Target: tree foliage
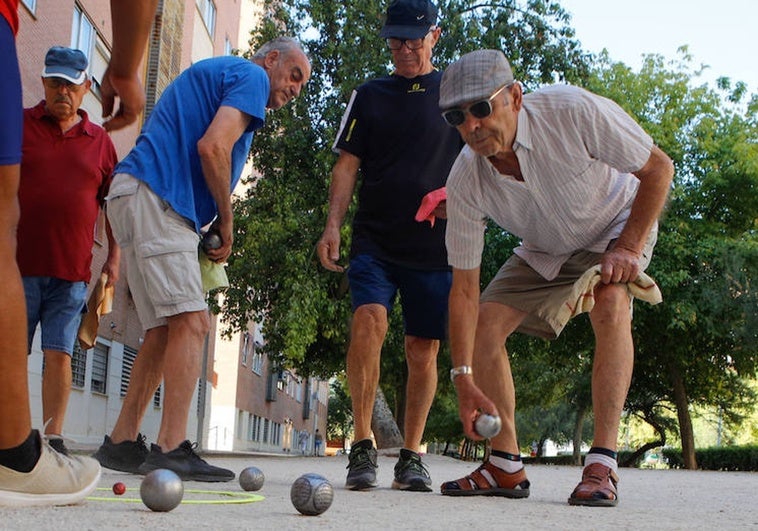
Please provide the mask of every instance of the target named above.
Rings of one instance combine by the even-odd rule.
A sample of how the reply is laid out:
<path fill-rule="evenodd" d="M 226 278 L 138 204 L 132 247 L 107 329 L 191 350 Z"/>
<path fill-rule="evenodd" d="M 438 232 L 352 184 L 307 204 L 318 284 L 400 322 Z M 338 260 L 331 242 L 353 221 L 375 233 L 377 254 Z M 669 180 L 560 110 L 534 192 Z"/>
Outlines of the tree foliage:
<path fill-rule="evenodd" d="M 515 75 L 529 90 L 557 80 L 578 84 L 618 101 L 674 160 L 677 173 L 650 272 L 664 291 L 664 304 L 655 307 L 635 306 L 636 370 L 628 402 L 629 411 L 668 431 L 666 408 L 674 401 L 681 412 L 691 404 L 720 405 L 728 422 L 735 422 L 754 397 L 743 385 L 744 377 L 755 376 L 758 322 L 756 297 L 758 194 L 757 98 L 748 99 L 744 84 L 721 79 L 716 89 L 696 83 L 698 73 L 686 49 L 672 62 L 650 55 L 638 73 L 606 56 L 593 57 L 582 51 L 560 3 L 542 0 L 496 1 L 442 0 L 438 3 L 443 34 L 435 50 L 435 66 L 443 68 L 462 53 L 484 47 L 501 48 L 511 60 Z M 312 60 L 314 74 L 300 99 L 268 116 L 266 125 L 256 136 L 251 154 L 256 170 L 247 194 L 235 203 L 235 249 L 228 268 L 231 284 L 220 304 L 229 332 L 245 329 L 250 319 L 262 323 L 266 352 L 278 365 L 296 368 L 299 373 L 328 377 L 343 370 L 350 316 L 349 297 L 344 296 L 343 277 L 321 269 L 313 250 L 326 220 L 330 171 L 336 157 L 330 149 L 351 91 L 365 80 L 388 73 L 391 55 L 377 36 L 388 1 L 268 0 L 263 24 L 251 35 L 252 48 L 280 34 L 299 36 Z M 592 360 L 592 333 L 586 320 L 575 320 L 560 339 L 551 343 L 518 335 L 508 342 L 520 409 L 520 432 L 562 438 L 572 431 L 570 415 L 559 414 L 560 422 L 536 423 L 549 418 L 533 408 L 570 405 L 581 415 L 591 407 L 588 379 Z M 405 371 L 402 330 L 398 312 L 393 312 L 382 360 L 382 388 L 392 411 L 399 417 L 404 403 Z M 452 388 L 443 375 L 428 426 L 429 439 L 456 437 L 457 412 Z M 481 280 L 487 283 L 517 244 L 512 236 L 495 226 L 487 228 Z M 342 230 L 344 259 L 350 242 L 349 218 Z M 450 363 L 443 350 L 439 374 L 445 375 Z M 682 389 L 683 396 L 674 397 L 673 388 Z"/>
<path fill-rule="evenodd" d="M 279 364 L 296 368 L 300 374 L 327 376 L 340 372 L 344 363 L 350 310 L 348 297 L 339 298 L 341 277 L 321 268 L 313 250 L 326 221 L 330 171 L 336 157 L 330 148 L 352 89 L 366 80 L 389 73 L 392 57 L 378 35 L 388 2 L 356 1 L 351 2 L 286 0 L 266 2 L 264 22 L 251 36 L 251 49 L 280 34 L 298 36 L 312 59 L 313 76 L 300 98 L 285 108 L 269 114 L 264 128 L 256 134 L 251 154 L 257 172 L 244 198 L 235 202 L 236 241 L 228 270 L 231 285 L 220 304 L 228 333 L 245 328 L 250 319 L 261 323 L 266 340 L 265 352 Z M 483 3 L 459 0 L 438 2 L 443 33 L 433 61 L 441 69 L 464 52 L 487 46 L 501 48 L 512 55 L 515 74 L 529 86 L 557 78 L 576 80 L 588 72 L 585 57 L 580 51 L 565 13 L 556 3 L 538 0 Z M 383 387 L 389 404 L 397 412 L 404 402 L 403 337 L 398 313 L 394 312 L 383 355 Z M 343 253 L 350 247 L 349 219 L 343 228 Z"/>
<path fill-rule="evenodd" d="M 664 303 L 655 307 L 635 306 L 635 338 L 637 355 L 635 374 L 627 405 L 631 411 L 665 427 L 665 404 L 675 404 L 679 420 L 680 440 L 694 467 L 694 442 L 688 412 L 692 405 L 719 407 L 731 423 L 737 422 L 756 400 L 745 380 L 755 377 L 758 366 L 758 346 L 756 273 L 758 269 L 758 135 L 755 101 L 745 102 L 744 85 L 738 83 L 733 90 L 729 81 L 722 78 L 717 89 L 696 84 L 697 72 L 691 68 L 692 59 L 684 47 L 678 60 L 667 63 L 659 56 L 648 56 L 639 74 L 602 56 L 598 62 L 590 88 L 619 102 L 650 132 L 657 144 L 673 158 L 676 168 L 675 181 L 649 273 L 658 281 L 664 295 Z"/>

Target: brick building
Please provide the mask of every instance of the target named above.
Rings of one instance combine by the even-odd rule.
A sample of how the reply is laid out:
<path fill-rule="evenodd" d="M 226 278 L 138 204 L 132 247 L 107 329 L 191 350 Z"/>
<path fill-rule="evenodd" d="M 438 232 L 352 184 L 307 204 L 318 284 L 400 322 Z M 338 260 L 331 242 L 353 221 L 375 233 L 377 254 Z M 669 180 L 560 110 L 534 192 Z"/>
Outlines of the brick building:
<path fill-rule="evenodd" d="M 267 359 L 255 351 L 265 340 L 252 322 L 248 330 L 229 340 L 221 337 L 214 318 L 204 353 L 204 362 L 196 393 L 196 412 L 191 412 L 187 437 L 207 449 L 280 451 L 285 448 L 295 449 L 300 431 L 308 435 L 309 449 L 313 449 L 313 434 L 317 428 L 325 434 L 328 384 L 314 379 L 303 380 L 288 372 L 272 372 Z M 161 0 L 141 71 L 147 95 L 146 116 L 170 81 L 194 62 L 209 57 L 231 53 L 235 49 L 247 49 L 249 33 L 260 16 L 260 2 L 253 0 Z M 141 342 L 143 333 L 125 282 L 117 283 L 112 313 L 105 315 L 100 323 L 97 346 L 87 351 L 78 350 L 72 358 L 73 384 L 63 435 L 81 443 L 97 444 L 114 425 L 127 389 L 132 365 Z M 110 0 L 21 0 L 19 8 L 20 27 L 17 44 L 26 107 L 33 106 L 44 97 L 40 76 L 46 51 L 53 45 L 69 46 L 83 50 L 90 60 L 89 74 L 94 86 L 81 105 L 95 123 L 100 121 L 101 109 L 98 88 L 109 58 L 111 29 Z M 42 356 L 37 333 L 29 361 L 29 377 L 34 425 L 41 427 L 41 389 Z M 150 442 L 157 436 L 162 405 L 160 387 L 147 411 L 142 429 Z M 119 157 L 123 157 L 133 146 L 142 123 L 111 134 Z M 96 280 L 105 258 L 107 242 L 101 219 L 97 226 L 92 272 Z"/>

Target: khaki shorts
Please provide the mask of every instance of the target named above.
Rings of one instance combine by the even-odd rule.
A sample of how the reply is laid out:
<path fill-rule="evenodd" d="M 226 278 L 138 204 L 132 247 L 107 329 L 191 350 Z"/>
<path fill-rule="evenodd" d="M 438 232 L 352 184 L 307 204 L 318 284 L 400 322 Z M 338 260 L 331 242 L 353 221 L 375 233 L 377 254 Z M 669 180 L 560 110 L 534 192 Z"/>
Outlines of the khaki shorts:
<path fill-rule="evenodd" d="M 579 250 L 561 268 L 558 275 L 552 280 L 548 281 L 533 269 L 521 258 L 514 254 L 508 259 L 485 289 L 480 298 L 480 302 L 494 302 L 528 313 L 516 331 L 530 335 L 550 339 L 557 338 L 567 323 L 558 318 L 561 308 L 568 303 L 575 283 L 588 269 L 600 263 L 603 254 Z M 653 229 L 646 242 L 639 265 L 643 271 L 648 267 L 657 238 L 657 229 Z"/>
<path fill-rule="evenodd" d="M 113 180 L 107 200 L 107 213 L 114 237 L 121 248 L 122 255 L 126 263 L 128 285 L 143 328 L 147 330 L 167 324 L 167 317 L 190 312 L 207 310 L 207 305 L 202 285 L 198 255 L 199 238 L 191 222 L 177 213 L 144 183 L 127 174 L 117 174 Z"/>

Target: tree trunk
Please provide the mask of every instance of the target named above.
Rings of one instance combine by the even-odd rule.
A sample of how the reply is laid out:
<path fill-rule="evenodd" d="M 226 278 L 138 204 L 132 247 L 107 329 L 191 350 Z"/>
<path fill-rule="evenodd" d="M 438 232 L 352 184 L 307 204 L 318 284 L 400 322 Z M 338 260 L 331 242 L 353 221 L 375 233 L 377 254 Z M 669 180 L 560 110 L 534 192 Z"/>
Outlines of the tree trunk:
<path fill-rule="evenodd" d="M 383 393 L 380 388 L 377 388 L 372 417 L 371 426 L 377 445 L 377 449 L 396 448 L 402 448 L 404 445 L 404 440 Z"/>
<path fill-rule="evenodd" d="M 687 392 L 680 371 L 671 363 L 668 368 L 668 372 L 671 379 L 673 390 L 673 396 L 677 411 L 682 447 L 682 456 L 683 464 L 685 469 L 696 470 L 698 467 L 695 454 L 694 434 L 693 430 L 691 417 L 689 412 Z"/>
<path fill-rule="evenodd" d="M 585 406 L 581 406 L 577 411 L 574 431 L 573 440 L 573 450 L 572 455 L 574 465 L 582 465 L 582 459 L 581 452 L 583 427 L 587 409 Z"/>
<path fill-rule="evenodd" d="M 644 414 L 643 418 L 655 431 L 659 436 L 659 440 L 648 442 L 636 450 L 624 460 L 619 462 L 619 467 L 635 467 L 639 459 L 649 450 L 659 447 L 664 447 L 666 443 L 666 431 L 656 419 L 652 410 L 646 410 Z"/>

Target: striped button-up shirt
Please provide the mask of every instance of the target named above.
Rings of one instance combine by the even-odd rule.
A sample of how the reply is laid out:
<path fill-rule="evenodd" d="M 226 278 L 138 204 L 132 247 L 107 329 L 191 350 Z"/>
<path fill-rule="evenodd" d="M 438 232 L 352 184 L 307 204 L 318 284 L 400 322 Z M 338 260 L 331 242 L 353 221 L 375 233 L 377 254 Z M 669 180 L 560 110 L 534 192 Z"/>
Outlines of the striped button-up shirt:
<path fill-rule="evenodd" d="M 640 170 L 648 160 L 653 143 L 649 135 L 620 107 L 612 101 L 576 87 L 556 85 L 525 95 L 518 117 L 517 133 L 513 148 L 519 161 L 523 182 L 502 174 L 484 157 L 479 156 L 466 145 L 456 160 L 447 183 L 447 208 L 448 222 L 446 240 L 449 264 L 457 269 L 473 269 L 480 265 L 484 241 L 485 220 L 489 218 L 522 240 L 515 252 L 546 279 L 555 278 L 562 264 L 578 250 L 604 252 L 611 240 L 620 234 L 627 219 L 639 185 L 638 179 L 629 172 Z"/>

